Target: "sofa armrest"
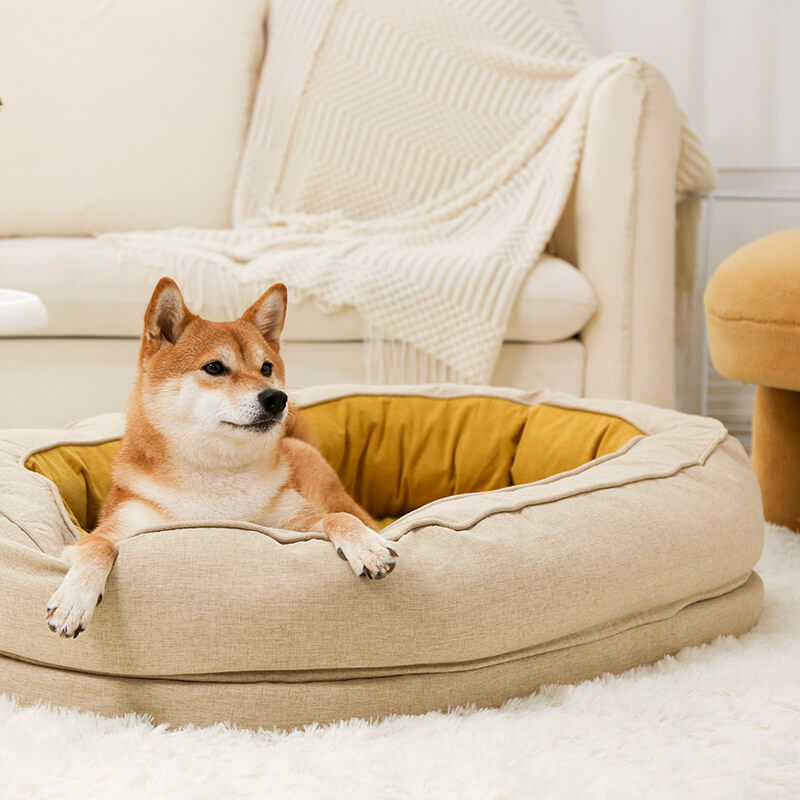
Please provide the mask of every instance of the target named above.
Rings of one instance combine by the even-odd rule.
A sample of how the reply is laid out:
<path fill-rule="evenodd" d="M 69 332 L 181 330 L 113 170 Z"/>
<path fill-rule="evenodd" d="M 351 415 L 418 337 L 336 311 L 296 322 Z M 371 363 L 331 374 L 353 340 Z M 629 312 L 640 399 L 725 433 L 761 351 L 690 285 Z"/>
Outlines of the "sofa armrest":
<path fill-rule="evenodd" d="M 675 399 L 675 185 L 681 138 L 681 115 L 669 84 L 652 66 L 640 62 L 638 69 L 611 74 L 598 87 L 590 106 L 584 151 L 574 187 L 549 248 L 578 267 L 592 284 L 600 303 L 596 314 L 581 334 L 586 350 L 584 392 L 587 396 L 625 398 L 671 407 Z"/>

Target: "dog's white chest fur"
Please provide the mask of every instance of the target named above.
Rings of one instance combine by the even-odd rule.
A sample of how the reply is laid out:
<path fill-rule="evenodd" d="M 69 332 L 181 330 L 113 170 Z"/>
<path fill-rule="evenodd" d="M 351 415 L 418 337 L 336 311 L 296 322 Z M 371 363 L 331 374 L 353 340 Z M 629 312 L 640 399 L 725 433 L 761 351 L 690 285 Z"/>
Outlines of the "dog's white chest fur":
<path fill-rule="evenodd" d="M 297 511 L 291 499 L 295 493 L 283 492 L 289 477 L 289 468 L 285 463 L 279 462 L 273 468 L 254 467 L 240 471 L 222 471 L 204 472 L 192 470 L 184 473 L 171 485 L 160 484 L 148 476 L 139 475 L 129 482 L 130 487 L 141 497 L 152 502 L 165 511 L 171 521 L 245 521 L 258 524 L 280 526 Z"/>

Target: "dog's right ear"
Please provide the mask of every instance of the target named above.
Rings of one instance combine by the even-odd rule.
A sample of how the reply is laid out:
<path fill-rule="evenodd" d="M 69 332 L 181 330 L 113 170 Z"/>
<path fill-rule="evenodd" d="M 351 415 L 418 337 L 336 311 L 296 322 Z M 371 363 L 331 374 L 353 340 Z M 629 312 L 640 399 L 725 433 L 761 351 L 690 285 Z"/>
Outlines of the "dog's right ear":
<path fill-rule="evenodd" d="M 155 288 L 145 313 L 144 326 L 144 336 L 146 340 L 174 344 L 183 332 L 187 324 L 194 316 L 186 306 L 179 288 L 171 278 L 163 277 L 159 281 Z"/>

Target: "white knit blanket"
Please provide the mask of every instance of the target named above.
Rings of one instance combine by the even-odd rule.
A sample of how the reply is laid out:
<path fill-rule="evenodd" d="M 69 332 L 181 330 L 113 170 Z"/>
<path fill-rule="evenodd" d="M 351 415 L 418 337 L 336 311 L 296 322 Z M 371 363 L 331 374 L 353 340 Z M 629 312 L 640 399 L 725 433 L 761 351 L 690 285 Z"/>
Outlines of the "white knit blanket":
<path fill-rule="evenodd" d="M 489 382 L 516 295 L 552 235 L 570 191 L 582 151 L 590 102 L 597 85 L 614 71 L 639 75 L 642 63 L 628 55 L 590 59 L 571 0 L 271 0 L 268 45 L 236 193 L 232 230 L 177 229 L 163 232 L 105 235 L 120 247 L 123 263 L 176 278 L 201 314 L 205 298 L 225 299 L 235 315 L 272 282 L 285 281 L 293 301 L 312 297 L 324 311 L 354 306 L 365 320 L 369 334 L 369 373 L 372 380 Z M 676 192 L 710 186 L 711 171 L 700 142 L 686 124 Z"/>

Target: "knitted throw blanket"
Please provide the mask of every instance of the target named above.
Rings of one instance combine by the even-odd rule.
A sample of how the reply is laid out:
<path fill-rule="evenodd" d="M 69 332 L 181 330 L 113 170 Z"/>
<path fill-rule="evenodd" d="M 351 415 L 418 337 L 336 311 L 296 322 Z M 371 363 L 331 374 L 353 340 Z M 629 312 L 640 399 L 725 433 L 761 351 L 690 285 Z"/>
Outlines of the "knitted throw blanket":
<path fill-rule="evenodd" d="M 369 377 L 378 381 L 440 381 L 489 382 L 516 295 L 549 240 L 567 200 L 581 155 L 590 101 L 598 83 L 615 71 L 638 75 L 643 65 L 630 55 L 589 58 L 572 0 L 271 0 L 268 45 L 235 196 L 234 227 L 229 230 L 178 229 L 152 233 L 107 234 L 104 238 L 118 244 L 124 264 L 174 276 L 200 314 L 206 297 L 226 298 L 235 316 L 273 281 L 286 282 L 293 300 L 313 298 L 324 311 L 354 306 L 367 323 Z M 700 142 L 687 125 L 676 182 L 677 193 L 711 185 L 711 171 Z"/>

